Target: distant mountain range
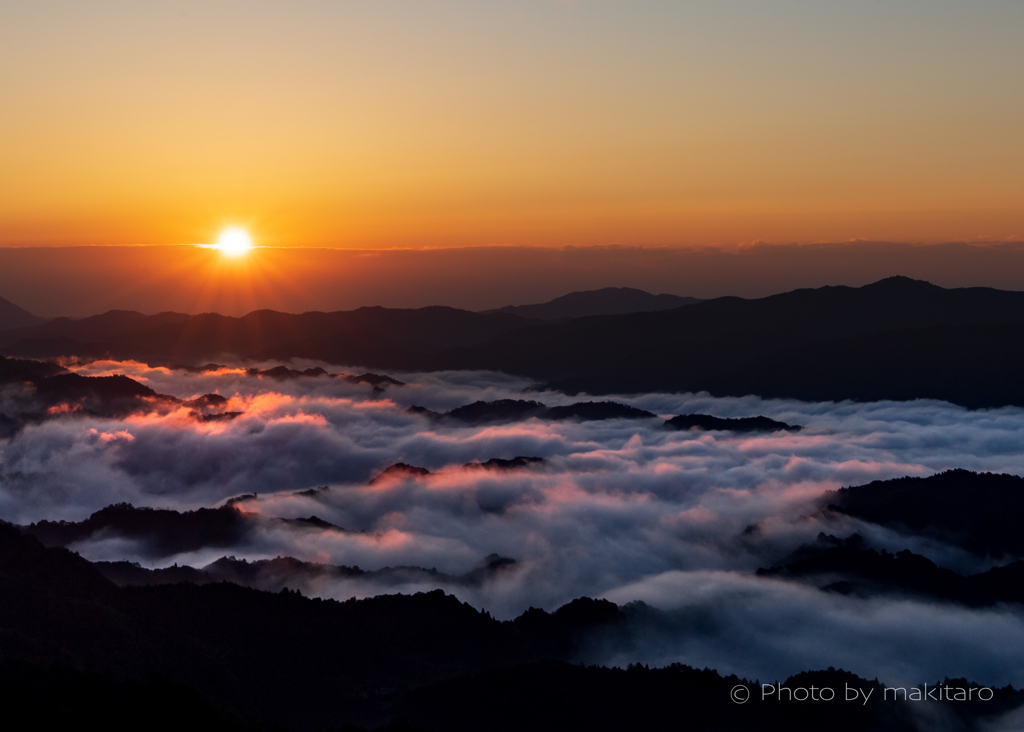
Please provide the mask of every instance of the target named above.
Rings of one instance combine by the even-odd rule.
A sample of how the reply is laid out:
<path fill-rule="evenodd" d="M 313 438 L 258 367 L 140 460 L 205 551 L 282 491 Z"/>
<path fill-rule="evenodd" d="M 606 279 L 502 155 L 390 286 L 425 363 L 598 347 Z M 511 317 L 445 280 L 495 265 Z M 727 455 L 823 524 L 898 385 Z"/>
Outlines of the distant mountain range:
<path fill-rule="evenodd" d="M 10 330 L 17 328 L 29 327 L 43 323 L 45 320 L 30 313 L 4 298 L 0 297 L 0 331 Z"/>
<path fill-rule="evenodd" d="M 702 302 L 700 299 L 666 294 L 654 295 L 638 289 L 609 287 L 596 290 L 570 293 L 545 303 L 516 306 L 509 306 L 485 312 L 490 313 L 503 313 L 544 320 L 570 319 L 600 315 L 619 315 L 637 312 L 649 312 L 673 309 Z"/>
<path fill-rule="evenodd" d="M 297 357 L 304 352 L 323 352 L 330 364 L 341 358 L 366 362 L 398 357 L 404 353 L 423 353 L 478 344 L 535 321 L 506 314 L 485 315 L 446 307 L 432 307 L 410 310 L 369 307 L 351 311 L 290 314 L 261 309 L 239 318 L 210 313 L 196 315 L 168 312 L 150 316 L 128 311 L 113 311 L 77 320 L 58 317 L 43 324 L 0 333 L 0 353 L 45 358 L 66 355 L 89 357 L 135 358 L 151 362 L 199 365 L 216 358 L 241 358 L 285 350 Z"/>
<path fill-rule="evenodd" d="M 546 321 L 507 312 L 475 313 L 443 307 L 404 310 L 375 307 L 342 312 L 293 315 L 264 310 L 238 318 L 212 314 L 194 315 L 167 313 L 152 316 L 116 311 L 75 321 L 63 318 L 0 333 L 0 354 L 37 358 L 64 356 L 128 358 L 167 365 L 197 365 L 216 358 L 269 360 L 314 359 L 334 364 L 397 370 L 488 369 L 523 376 L 571 394 L 642 393 L 656 391 L 706 391 L 719 396 L 753 394 L 814 400 L 942 399 L 974 408 L 1024 404 L 1024 293 L 983 288 L 946 289 L 924 282 L 895 276 L 860 288 L 834 287 L 801 290 L 753 300 L 726 296 L 669 310 Z"/>

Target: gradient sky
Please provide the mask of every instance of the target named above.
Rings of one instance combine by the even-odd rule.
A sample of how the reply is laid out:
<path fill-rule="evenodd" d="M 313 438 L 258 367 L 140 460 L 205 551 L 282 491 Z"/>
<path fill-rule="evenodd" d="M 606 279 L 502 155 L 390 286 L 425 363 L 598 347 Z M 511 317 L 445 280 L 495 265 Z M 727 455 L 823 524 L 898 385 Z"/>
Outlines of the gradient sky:
<path fill-rule="evenodd" d="M 1024 4 L 1018 0 L 714 0 L 575 0 L 403 0 L 136 2 L 48 0 L 0 1 L 0 245 L 208 243 L 228 223 L 247 225 L 261 245 L 358 248 L 487 245 L 682 244 L 837 241 L 859 238 L 922 242 L 1016 239 L 1024 236 Z"/>

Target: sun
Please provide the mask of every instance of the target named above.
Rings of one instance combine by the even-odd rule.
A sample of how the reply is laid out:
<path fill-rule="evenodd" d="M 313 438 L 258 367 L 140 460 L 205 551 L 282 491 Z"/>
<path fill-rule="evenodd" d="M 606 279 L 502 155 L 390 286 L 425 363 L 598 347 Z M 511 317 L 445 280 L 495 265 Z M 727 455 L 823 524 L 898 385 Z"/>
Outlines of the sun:
<path fill-rule="evenodd" d="M 253 247 L 250 235 L 243 229 L 236 227 L 230 227 L 221 232 L 214 247 L 226 255 L 235 256 L 239 256 L 248 252 Z"/>

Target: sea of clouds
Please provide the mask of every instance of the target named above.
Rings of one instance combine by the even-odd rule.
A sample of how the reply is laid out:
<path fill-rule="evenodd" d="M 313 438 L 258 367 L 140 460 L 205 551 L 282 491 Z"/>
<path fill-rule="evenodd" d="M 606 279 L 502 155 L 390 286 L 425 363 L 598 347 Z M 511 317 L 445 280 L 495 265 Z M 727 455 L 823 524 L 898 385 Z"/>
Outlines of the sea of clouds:
<path fill-rule="evenodd" d="M 243 413 L 233 421 L 197 422 L 187 408 L 114 420 L 75 415 L 31 425 L 0 444 L 0 519 L 22 524 L 45 519 L 81 520 L 112 502 L 184 510 L 220 505 L 233 496 L 256 494 L 234 505 L 265 518 L 319 517 L 346 530 L 313 531 L 267 520 L 238 544 L 155 558 L 124 538 L 100 536 L 72 547 L 90 560 L 137 560 L 150 567 L 184 564 L 200 567 L 226 554 L 251 560 L 282 556 L 372 570 L 400 564 L 431 568 L 453 575 L 469 572 L 491 553 L 514 558 L 518 565 L 481 584 L 443 584 L 444 589 L 501 618 L 512 618 L 531 606 L 552 610 L 578 596 L 605 597 L 621 605 L 641 601 L 666 612 L 625 644 L 595 646 L 588 660 L 607 662 L 687 663 L 769 680 L 810 668 L 839 666 L 871 678 L 916 683 L 963 675 L 988 684 L 1024 683 L 1024 614 L 1017 608 L 972 609 L 905 598 L 864 599 L 828 594 L 807 586 L 753 575 L 824 531 L 841 537 L 860 531 L 877 548 L 911 549 L 961 573 L 980 571 L 1010 558 L 977 558 L 953 547 L 821 512 L 823 494 L 844 486 L 958 468 L 1024 475 L 1024 409 L 969 410 L 941 402 L 820 403 L 678 394 L 609 397 L 661 415 L 659 419 L 516 423 L 466 427 L 407 413 L 412 404 L 442 412 L 477 400 L 535 399 L 554 406 L 588 399 L 529 389 L 526 381 L 496 373 L 391 374 L 407 384 L 376 392 L 369 386 L 326 377 L 285 380 L 251 377 L 241 368 L 199 373 L 133 363 L 96 362 L 75 368 L 84 375 L 123 373 L 165 394 L 187 399 L 213 392 L 229 398 L 228 409 Z M 798 432 L 759 434 L 667 430 L 663 419 L 683 412 L 735 417 L 762 415 L 804 427 Z M 385 585 L 358 579 L 309 581 L 302 592 L 336 599 L 436 588 L 429 580 Z M 462 467 L 468 462 L 517 456 L 544 457 L 543 465 L 504 471 Z M 368 484 L 372 477 L 398 461 L 431 470 L 426 477 L 397 476 Z"/>

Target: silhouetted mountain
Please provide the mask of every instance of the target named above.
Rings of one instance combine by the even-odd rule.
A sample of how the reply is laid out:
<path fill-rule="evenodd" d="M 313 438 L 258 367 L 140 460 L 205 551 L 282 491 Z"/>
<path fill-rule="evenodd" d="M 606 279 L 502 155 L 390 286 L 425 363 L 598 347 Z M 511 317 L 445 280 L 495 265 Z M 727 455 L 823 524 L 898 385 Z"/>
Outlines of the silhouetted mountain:
<path fill-rule="evenodd" d="M 364 374 L 345 375 L 342 377 L 351 383 L 362 383 L 369 384 L 375 387 L 394 386 L 404 386 L 405 383 L 386 375 L 371 373 L 362 373 Z"/>
<path fill-rule="evenodd" d="M 523 400 L 503 399 L 489 402 L 479 401 L 442 413 L 435 412 L 418 406 L 411 407 L 408 411 L 414 414 L 419 414 L 435 420 L 457 422 L 473 425 L 521 421 L 532 418 L 556 421 L 571 420 L 589 421 L 620 418 L 632 419 L 657 417 L 657 415 L 631 406 L 609 401 L 595 402 L 582 402 L 570 405 L 551 407 L 533 400 Z"/>
<path fill-rule="evenodd" d="M 980 288 L 948 290 L 904 278 L 892 278 L 861 288 L 834 287 L 796 291 L 757 300 L 721 298 L 670 311 L 593 318 L 521 328 L 482 345 L 445 352 L 422 362 L 438 368 L 490 368 L 526 376 L 570 393 L 642 393 L 654 391 L 706 391 L 719 396 L 754 394 L 812 400 L 940 398 L 973 407 L 1024 403 L 1024 383 L 1016 377 L 1024 363 L 1024 294 Z"/>
<path fill-rule="evenodd" d="M 594 318 L 522 328 L 480 346 L 450 352 L 436 359 L 437 367 L 490 368 L 523 375 L 571 393 L 641 393 L 661 390 L 706 391 L 719 396 L 752 394 L 813 400 L 942 398 L 970 406 L 1024 404 L 1024 382 L 1016 378 L 1024 359 L 1024 294 L 980 288 L 948 290 L 904 278 L 892 278 L 860 288 L 834 287 L 796 291 L 757 300 L 721 298 L 669 311 Z"/>
<path fill-rule="evenodd" d="M 0 661 L 9 669 L 24 663 L 36 670 L 18 672 L 38 704 L 63 705 L 53 666 L 69 669 L 77 689 L 94 685 L 101 700 L 119 689 L 129 693 L 154 674 L 161 675 L 155 698 L 185 684 L 199 694 L 181 693 L 183 716 L 194 713 L 196 699 L 204 698 L 262 724 L 279 723 L 297 730 L 382 725 L 403 717 L 420 730 L 524 729 L 594 730 L 621 729 L 623 719 L 637 719 L 643 729 L 677 729 L 683 713 L 690 729 L 771 730 L 824 728 L 841 730 L 902 729 L 911 709 L 903 702 L 858 706 L 754 703 L 759 686 L 745 680 L 687 668 L 607 670 L 538 661 L 573 661 L 602 634 L 628 634 L 632 617 L 658 616 L 658 611 L 632 608 L 627 612 L 606 601 L 579 599 L 550 614 L 532 609 L 512 622 L 501 622 L 439 591 L 342 602 L 306 598 L 293 591 L 267 593 L 226 583 L 117 587 L 85 560 L 64 549 L 49 548 L 8 524 L 0 524 Z M 970 718 L 1002 712 L 1020 703 L 1021 694 L 1005 688 L 981 711 L 968 704 L 955 711 Z M 830 670 L 791 678 L 797 683 L 878 685 L 840 671 Z M 737 684 L 749 687 L 751 704 L 734 705 L 727 695 Z M 202 714 L 221 714 L 204 706 Z"/>
<path fill-rule="evenodd" d="M 529 400 L 502 399 L 489 402 L 479 401 L 453 409 L 441 416 L 444 420 L 476 425 L 499 422 L 516 422 L 539 416 L 547 410 L 546 406 L 540 402 Z"/>
<path fill-rule="evenodd" d="M 538 457 L 517 456 L 511 459 L 492 458 L 484 462 L 473 461 L 462 466 L 465 468 L 477 469 L 511 470 L 544 463 L 546 459 Z M 414 479 L 431 475 L 431 471 L 425 468 L 401 463 L 397 463 L 390 466 L 376 475 L 369 482 L 370 486 L 386 480 L 399 480 Z M 435 413 L 429 413 L 440 416 Z"/>
<path fill-rule="evenodd" d="M 601 315 L 615 315 L 666 310 L 699 303 L 700 299 L 666 294 L 654 295 L 638 289 L 609 287 L 596 290 L 573 292 L 544 303 L 516 306 L 509 306 L 484 312 L 489 313 L 505 313 L 522 317 L 546 320 L 569 319 Z"/>
<path fill-rule="evenodd" d="M 247 375 L 257 377 L 264 377 L 282 380 L 289 380 L 304 377 L 314 378 L 319 377 L 330 377 L 331 375 L 325 370 L 319 367 L 306 369 L 302 371 L 290 369 L 284 366 L 280 366 L 269 369 L 263 370 L 252 368 L 247 370 Z"/>
<path fill-rule="evenodd" d="M 475 461 L 465 464 L 464 467 L 475 469 L 480 468 L 484 469 L 505 470 L 510 470 L 527 467 L 535 465 L 540 465 L 546 462 L 544 458 L 538 457 L 517 456 L 511 459 L 492 458 L 483 463 Z"/>
<path fill-rule="evenodd" d="M 21 528 L 49 547 L 64 547 L 99 536 L 121 538 L 139 542 L 138 551 L 150 557 L 157 558 L 200 549 L 235 546 L 262 524 L 271 523 L 307 531 L 348 531 L 316 517 L 294 519 L 268 518 L 255 514 L 248 514 L 236 507 L 240 500 L 233 500 L 218 508 L 201 508 L 193 511 L 179 512 L 174 510 L 136 507 L 126 503 L 111 505 L 93 513 L 87 520 L 76 522 L 43 520 Z"/>
<path fill-rule="evenodd" d="M 369 481 L 369 485 L 373 485 L 386 480 L 399 480 L 422 477 L 431 474 L 431 471 L 425 468 L 410 465 L 400 462 L 390 466 L 375 476 Z"/>
<path fill-rule="evenodd" d="M 1019 561 L 978 574 L 965 577 L 936 565 L 925 557 L 903 550 L 894 554 L 866 548 L 859 534 L 842 540 L 822 533 L 813 544 L 806 545 L 779 566 L 757 570 L 757 575 L 794 578 L 812 582 L 825 590 L 864 596 L 886 593 L 910 593 L 977 606 L 1006 602 L 1024 603 L 1024 561 Z"/>
<path fill-rule="evenodd" d="M 762 416 L 739 418 L 721 418 L 703 414 L 687 414 L 674 417 L 664 422 L 666 426 L 679 430 L 697 429 L 702 430 L 726 430 L 740 432 L 772 432 L 781 430 L 790 431 L 799 431 L 801 427 L 791 425 Z"/>
<path fill-rule="evenodd" d="M 46 320 L 30 313 L 4 298 L 0 297 L 0 331 L 6 331 L 18 328 L 35 326 L 43 323 Z"/>
<path fill-rule="evenodd" d="M 322 519 L 314 515 L 307 518 L 286 519 L 282 518 L 276 520 L 290 526 L 306 529 L 324 530 L 349 531 L 342 527 Z"/>
<path fill-rule="evenodd" d="M 30 383 L 34 385 L 39 381 L 60 374 L 68 373 L 66 369 L 56 364 L 31 360 L 5 358 L 0 355 L 0 384 L 5 385 L 23 383 Z"/>
<path fill-rule="evenodd" d="M 70 414 L 84 414 L 121 418 L 131 415 L 167 411 L 185 406 L 191 408 L 193 418 L 204 421 L 231 419 L 238 416 L 239 412 L 224 412 L 229 400 L 215 394 L 208 394 L 193 400 L 183 401 L 171 396 L 160 394 L 148 387 L 124 375 L 100 376 L 81 376 L 55 364 L 31 360 L 10 359 L 0 356 L 0 387 L 7 387 L 9 395 L 18 395 L 8 403 L 7 408 L 14 410 L 9 414 L 0 414 L 0 433 L 14 434 L 22 425 Z"/>
<path fill-rule="evenodd" d="M 252 368 L 246 370 L 248 376 L 260 378 L 271 378 L 279 380 L 291 380 L 301 378 L 317 378 L 321 377 L 334 378 L 341 378 L 353 384 L 368 384 L 379 389 L 388 386 L 405 386 L 403 382 L 386 375 L 372 373 L 356 374 L 331 374 L 321 367 L 309 368 L 301 371 L 290 369 L 284 366 L 278 366 L 273 368 L 264 370 Z M 216 368 L 204 370 L 215 370 L 222 367 L 212 365 Z"/>
<path fill-rule="evenodd" d="M 218 581 L 209 572 L 189 566 L 175 564 L 170 567 L 151 569 L 143 567 L 138 562 L 122 561 L 98 561 L 91 564 L 105 577 L 118 586 L 141 586 L 175 584 L 185 582 L 200 585 Z"/>
<path fill-rule="evenodd" d="M 140 508 L 125 503 L 108 506 L 93 513 L 88 519 L 79 522 L 53 521 L 40 521 L 23 528 L 49 547 L 64 547 L 101 533 L 107 536 L 117 536 L 142 542 L 147 553 L 153 556 L 166 556 L 207 547 L 231 546 L 239 542 L 252 527 L 252 522 L 241 512 L 230 506 L 212 509 L 206 508 L 181 513 L 166 509 Z"/>
<path fill-rule="evenodd" d="M 385 721 L 390 689 L 399 690 L 481 668 L 529 659 L 529 652 L 504 625 L 440 592 L 411 597 L 383 596 L 370 601 L 341 603 L 306 599 L 294 593 L 269 594 L 224 583 L 197 586 L 188 584 L 118 588 L 82 559 L 64 549 L 46 549 L 33 538 L 5 525 L 0 526 L 0 625 L 6 639 L 1 652 L 5 660 L 31 659 L 37 663 L 57 662 L 131 679 L 157 672 L 196 688 L 207 697 L 257 718 L 305 728 L 340 726 L 346 722 Z"/>
<path fill-rule="evenodd" d="M 68 414 L 88 414 L 106 417 L 122 418 L 128 415 L 173 409 L 183 404 L 193 405 L 159 393 L 123 375 L 88 377 L 73 373 L 58 365 L 30 360 L 8 359 L 0 356 L 0 388 L 5 388 L 10 398 L 4 406 L 10 413 L 0 414 L 0 434 L 12 435 L 27 423 L 34 423 Z M 196 418 L 203 418 L 203 410 L 209 406 L 196 401 Z"/>
<path fill-rule="evenodd" d="M 371 307 L 330 313 L 312 312 L 297 315 L 265 310 L 255 311 L 241 318 L 210 314 L 191 316 L 175 313 L 146 316 L 136 312 L 115 311 L 79 320 L 60 318 L 39 325 L 0 333 L 0 352 L 37 358 L 77 355 L 129 358 L 163 364 L 196 364 L 224 355 L 272 360 L 279 351 L 289 358 L 309 356 L 332 363 L 361 364 L 376 362 L 382 356 L 424 352 L 479 343 L 531 321 L 516 316 L 500 313 L 487 315 L 444 307 L 430 307 L 412 310 Z"/>
<path fill-rule="evenodd" d="M 231 547 L 244 542 L 251 533 L 269 525 L 300 531 L 320 532 L 324 531 L 353 532 L 315 516 L 294 518 L 274 518 L 244 511 L 244 502 L 256 496 L 248 494 L 229 499 L 220 507 L 180 512 L 175 510 L 133 506 L 129 503 L 113 504 L 97 511 L 83 521 L 43 520 L 20 528 L 49 547 L 67 547 L 77 543 L 102 538 L 119 538 L 136 542 L 135 552 L 150 558 L 170 557 L 176 554 L 203 549 Z M 397 462 L 367 481 L 369 485 L 391 480 L 413 479 L 432 475 L 428 469 Z M 471 462 L 462 467 L 469 469 L 511 470 L 543 463 L 543 458 L 519 456 L 511 459 L 493 458 L 485 462 Z M 308 497 L 330 489 L 326 486 L 297 492 Z"/>
<path fill-rule="evenodd" d="M 301 370 L 291 369 L 285 366 L 278 366 L 268 369 L 248 368 L 245 373 L 248 377 L 260 379 L 267 378 L 283 381 L 307 378 L 339 378 L 352 384 L 366 384 L 372 386 L 375 393 L 381 393 L 389 386 L 404 387 L 405 383 L 385 374 L 369 373 L 358 374 L 338 373 L 331 373 L 320 367 L 314 367 Z M 196 373 L 203 373 L 222 370 L 228 367 L 214 363 L 208 363 L 198 367 L 175 364 L 170 368 L 181 369 Z"/>
<path fill-rule="evenodd" d="M 978 554 L 1024 556 L 1024 533 L 1019 529 L 1024 523 L 1024 478 L 1005 474 L 977 473 L 959 469 L 948 471 L 925 478 L 908 477 L 874 482 L 861 486 L 843 488 L 826 496 L 828 508 L 866 521 L 933 538 L 959 546 Z"/>
<path fill-rule="evenodd" d="M 70 415 L 88 415 L 116 418 L 139 414 L 164 413 L 183 407 L 190 408 L 190 417 L 203 422 L 232 420 L 241 415 L 240 411 L 226 411 L 229 401 L 224 396 L 209 394 L 187 401 L 157 392 L 124 375 L 100 376 L 81 376 L 53 363 L 21 359 L 10 359 L 0 356 L 0 387 L 6 387 L 10 398 L 4 406 L 10 413 L 0 412 L 0 438 L 13 435 L 25 425 Z M 379 383 L 401 385 L 397 380 L 376 374 L 350 375 L 336 375 L 353 383 L 370 383 L 376 391 L 381 389 Z M 276 373 L 271 377 L 281 377 Z"/>
<path fill-rule="evenodd" d="M 204 395 L 184 403 L 196 409 L 223 409 L 228 403 L 228 399 L 221 395 L 212 393 Z"/>
<path fill-rule="evenodd" d="M 141 586 L 175 584 L 185 582 L 202 585 L 218 582 L 228 582 L 242 586 L 276 593 L 285 588 L 313 591 L 327 582 L 357 580 L 373 586 L 377 592 L 383 587 L 415 584 L 439 586 L 478 586 L 516 568 L 517 562 L 513 559 L 493 554 L 483 560 L 479 566 L 463 574 L 455 575 L 415 566 L 386 567 L 375 570 L 364 570 L 356 566 L 333 565 L 305 562 L 289 557 L 252 561 L 230 557 L 223 557 L 199 569 L 175 565 L 167 568 L 149 569 L 132 562 L 94 562 L 93 566 L 118 586 Z"/>
<path fill-rule="evenodd" d="M 63 549 L 46 549 L 36 540 L 7 525 L 0 525 L 0 625 L 7 639 L 0 651 L 6 660 L 29 659 L 39 663 L 57 662 L 134 679 L 155 671 L 189 684 L 218 702 L 261 719 L 307 728 L 386 722 L 394 701 L 409 688 L 486 668 L 555 657 L 543 647 L 549 637 L 572 654 L 576 635 L 571 611 L 532 623 L 542 635 L 534 637 L 511 623 L 502 623 L 438 591 L 411 597 L 383 596 L 371 600 L 339 602 L 306 599 L 293 592 L 270 594 L 223 583 L 116 588 L 85 560 Z"/>
<path fill-rule="evenodd" d="M 178 313 L 165 313 L 149 316 L 133 311 L 112 310 L 102 314 L 79 319 L 55 318 L 39 326 L 21 328 L 0 335 L 0 343 L 6 345 L 23 341 L 27 344 L 35 341 L 40 349 L 45 343 L 57 348 L 77 343 L 81 347 L 95 346 L 94 350 L 107 350 L 113 342 L 131 335 L 172 323 L 184 323 L 190 316 Z M 17 354 L 30 356 L 43 357 L 54 355 L 78 355 L 74 354 Z M 9 350 L 5 348 L 4 353 L 15 353 L 17 349 Z"/>
<path fill-rule="evenodd" d="M 111 356 L 111 345 L 104 343 L 82 342 L 72 338 L 60 337 L 56 338 L 31 338 L 20 340 L 10 345 L 0 346 L 0 350 L 8 356 L 31 359 L 53 359 L 65 356 L 70 356 L 84 360 L 99 359 Z M 0 332 L 0 342 L 4 340 L 5 333 Z"/>
<path fill-rule="evenodd" d="M 948 289 L 895 276 L 860 288 L 838 287 L 799 290 L 756 300 L 726 297 L 668 310 L 542 322 L 500 312 L 481 314 L 440 307 L 405 310 L 366 307 L 350 312 L 286 314 L 260 310 L 238 319 L 212 314 L 189 316 L 171 313 L 153 316 L 116 312 L 77 321 L 61 319 L 0 334 L 0 351 L 8 354 L 109 356 L 170 364 L 195 364 L 222 354 L 263 359 L 318 359 L 330 363 L 405 370 L 490 369 L 525 376 L 570 393 L 606 394 L 704 390 L 716 395 L 756 395 L 814 400 L 939 398 L 972 407 L 1024 404 L 1024 382 L 1017 377 L 1024 365 L 1024 293 L 981 288 Z"/>
<path fill-rule="evenodd" d="M 139 411 L 143 400 L 154 400 L 165 398 L 170 402 L 175 403 L 176 399 L 164 396 L 124 375 L 88 377 L 73 373 L 63 373 L 35 382 L 35 397 L 50 405 L 65 403 L 82 410 L 107 416 L 124 416 Z"/>
<path fill-rule="evenodd" d="M 598 402 L 588 401 L 562 406 L 550 407 L 542 414 L 540 418 L 551 420 L 566 420 L 575 419 L 583 421 L 592 421 L 610 419 L 636 419 L 656 417 L 654 413 L 627 405 L 609 401 L 602 401 Z"/>
<path fill-rule="evenodd" d="M 834 287 L 800 290 L 751 301 L 729 296 L 669 310 L 541 322 L 504 313 L 481 314 L 438 307 L 409 310 L 366 308 L 348 312 L 292 315 L 260 310 L 238 319 L 211 314 L 193 316 L 111 313 L 80 321 L 57 320 L 0 334 L 0 351 L 43 356 L 104 354 L 166 364 L 201 363 L 219 354 L 266 359 L 315 358 L 329 363 L 404 370 L 491 369 L 524 376 L 569 393 L 605 394 L 703 390 L 719 396 L 753 394 L 811 400 L 937 398 L 972 407 L 1024 404 L 1024 382 L 1018 376 L 1024 363 L 1024 293 L 981 288 L 947 289 L 895 276 L 860 288 Z"/>

